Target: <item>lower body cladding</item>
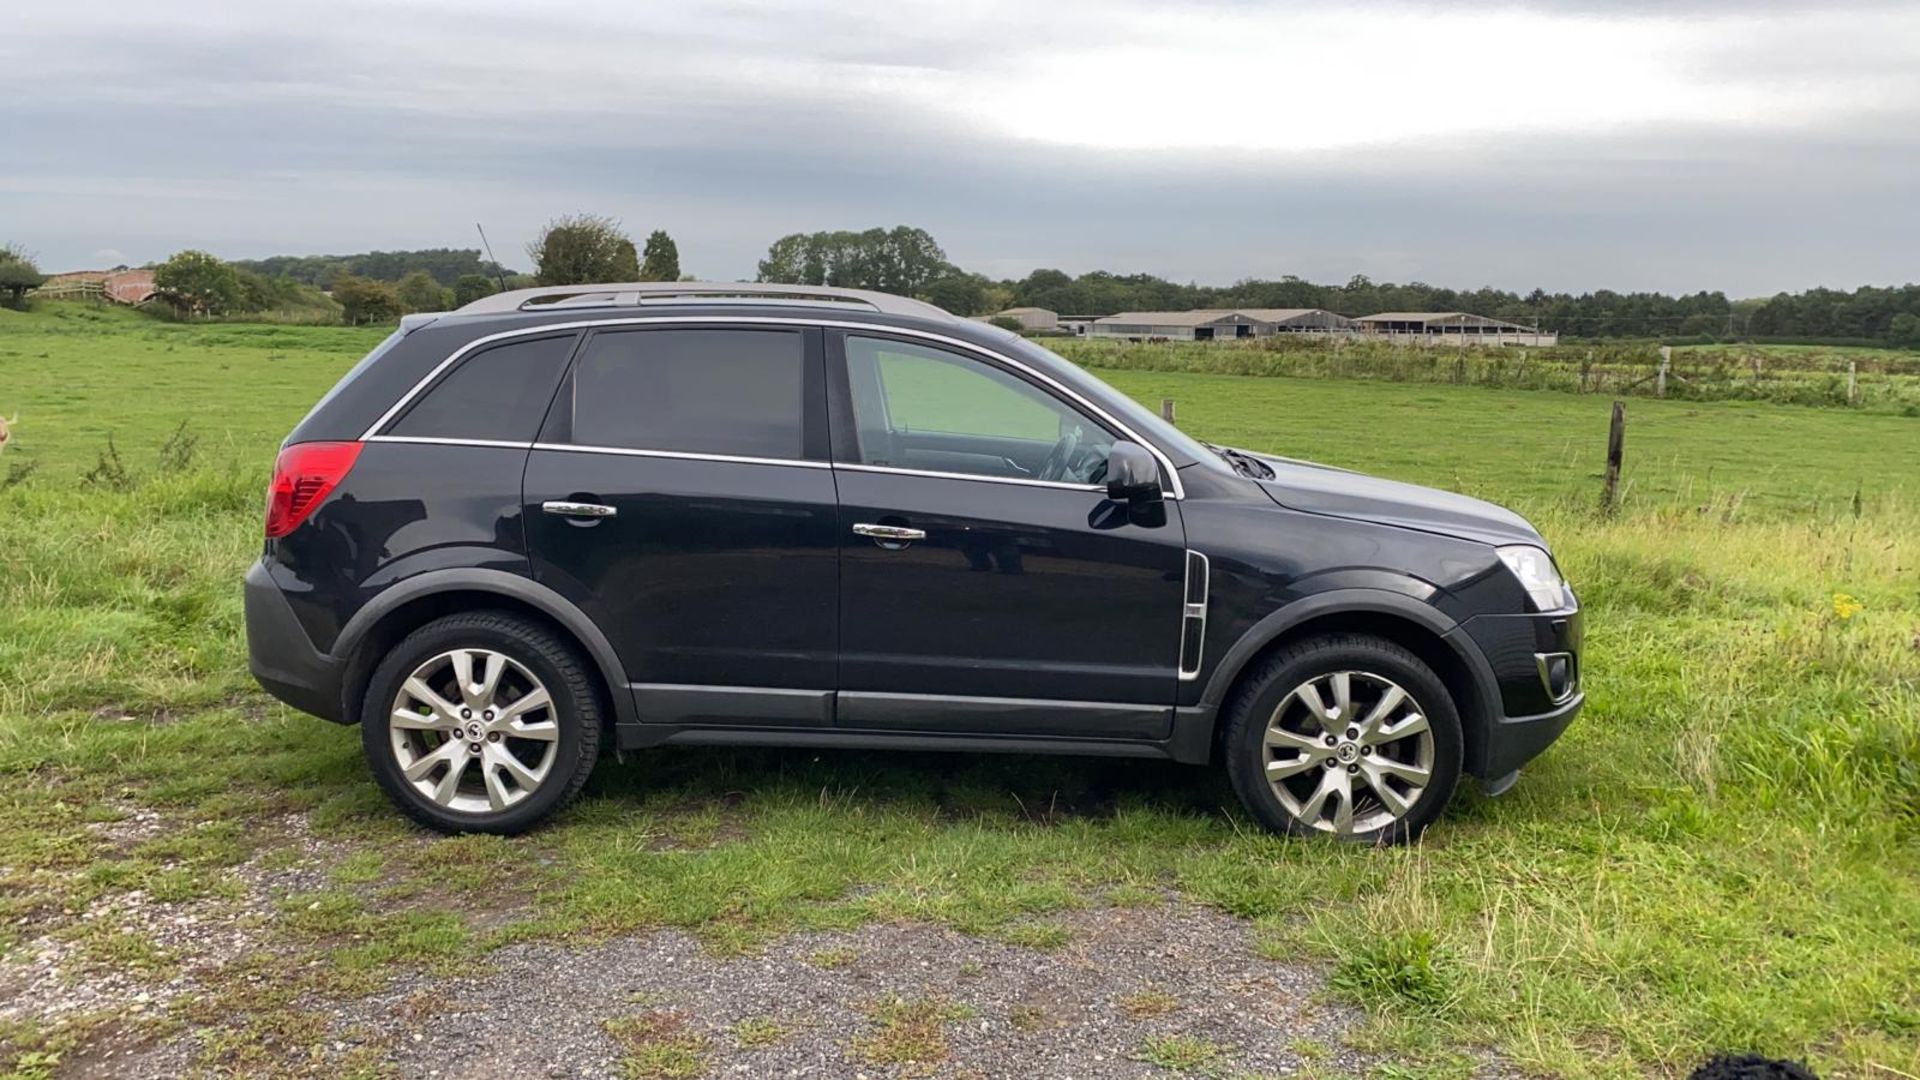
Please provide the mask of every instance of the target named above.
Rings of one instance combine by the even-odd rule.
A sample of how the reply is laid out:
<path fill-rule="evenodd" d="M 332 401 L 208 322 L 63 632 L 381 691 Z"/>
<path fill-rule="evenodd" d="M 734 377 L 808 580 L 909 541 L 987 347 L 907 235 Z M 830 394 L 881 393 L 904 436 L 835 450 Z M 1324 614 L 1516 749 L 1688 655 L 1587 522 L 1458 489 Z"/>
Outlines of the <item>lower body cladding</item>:
<path fill-rule="evenodd" d="M 1176 719 L 1174 706 L 1043 699 L 997 698 L 846 691 L 632 684 L 637 712 L 648 722 L 621 726 L 619 742 L 624 749 L 666 744 L 732 744 L 838 746 L 883 746 L 1014 751 L 1051 748 L 1057 752 L 1163 756 Z"/>
<path fill-rule="evenodd" d="M 618 726 L 619 747 L 637 750 L 662 745 L 733 745 L 1064 754 L 1158 758 L 1203 765 L 1213 760 L 1215 714 L 1213 709 L 1044 699 L 975 698 L 933 695 L 634 684 L 637 712 L 649 721 Z M 1486 780 L 1509 783 L 1519 768 L 1548 748 L 1574 719 L 1585 700 L 1575 686 L 1571 694 L 1548 711 L 1533 715 L 1462 716 L 1466 723 L 1479 726 L 1465 771 Z"/>

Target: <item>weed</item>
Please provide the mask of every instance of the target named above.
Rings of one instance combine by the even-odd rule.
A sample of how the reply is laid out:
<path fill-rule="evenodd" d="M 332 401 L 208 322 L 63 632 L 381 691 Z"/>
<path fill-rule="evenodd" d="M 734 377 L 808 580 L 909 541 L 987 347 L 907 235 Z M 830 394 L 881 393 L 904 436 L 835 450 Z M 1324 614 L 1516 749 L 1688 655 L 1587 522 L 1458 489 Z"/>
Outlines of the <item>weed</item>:
<path fill-rule="evenodd" d="M 1138 992 L 1121 997 L 1118 1002 L 1122 1009 L 1129 1018 L 1139 1020 L 1162 1016 L 1176 1011 L 1180 1006 L 1178 999 L 1163 991 L 1152 987 Z"/>
<path fill-rule="evenodd" d="M 131 490 L 135 485 L 135 480 L 122 463 L 114 439 L 109 435 L 104 449 L 100 450 L 95 466 L 82 476 L 82 482 L 87 486 L 122 492 Z"/>
<path fill-rule="evenodd" d="M 867 1010 L 875 1029 L 872 1034 L 854 1040 L 853 1050 L 860 1059 L 870 1064 L 894 1066 L 904 1076 L 930 1076 L 948 1056 L 945 1025 L 976 1015 L 971 1007 L 937 998 L 909 999 L 891 997 L 875 1003 Z"/>
<path fill-rule="evenodd" d="M 1133 1058 L 1176 1072 L 1202 1075 L 1215 1073 L 1226 1061 L 1226 1052 L 1217 1044 L 1192 1036 L 1175 1035 L 1145 1039 L 1134 1054 Z"/>
<path fill-rule="evenodd" d="M 159 454 L 159 468 L 162 473 L 186 472 L 192 465 L 199 438 L 188 430 L 189 420 L 183 419 L 160 447 Z"/>
<path fill-rule="evenodd" d="M 692 1017 L 683 1012 L 662 1010 L 608 1021 L 603 1025 L 622 1055 L 620 1071 L 624 1080 L 688 1080 L 705 1074 L 710 1040 L 692 1026 Z"/>
<path fill-rule="evenodd" d="M 828 970 L 835 970 L 849 966 L 857 960 L 859 954 L 849 946 L 833 946 L 814 951 L 807 957 L 808 961 L 818 967 Z"/>
<path fill-rule="evenodd" d="M 778 1042 L 787 1035 L 784 1027 L 771 1019 L 764 1017 L 750 1017 L 741 1020 L 733 1026 L 732 1031 L 735 1039 L 741 1047 L 750 1049 L 768 1046 Z"/>
<path fill-rule="evenodd" d="M 1368 1007 L 1381 1008 L 1400 1004 L 1431 1009 L 1446 1005 L 1451 990 L 1437 958 L 1438 940 L 1430 931 L 1412 931 L 1371 936 L 1347 950 L 1335 967 L 1330 980 L 1332 987 Z"/>

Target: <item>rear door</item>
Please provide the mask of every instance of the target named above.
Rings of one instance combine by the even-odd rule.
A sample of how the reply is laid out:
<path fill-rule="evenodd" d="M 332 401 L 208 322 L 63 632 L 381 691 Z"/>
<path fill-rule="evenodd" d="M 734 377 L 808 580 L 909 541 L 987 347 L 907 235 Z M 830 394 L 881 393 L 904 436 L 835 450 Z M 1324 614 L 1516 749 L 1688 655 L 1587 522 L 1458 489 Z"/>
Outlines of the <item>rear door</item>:
<path fill-rule="evenodd" d="M 824 725 L 830 723 L 835 682 L 837 555 L 836 497 L 826 431 L 824 364 L 820 331 L 809 328 L 716 326 L 603 327 L 586 338 L 528 459 L 523 492 L 534 577 L 576 603 L 608 634 L 630 676 L 642 720 L 651 722 Z"/>
<path fill-rule="evenodd" d="M 1090 413 L 1012 367 L 977 354 L 878 333 L 829 334 L 834 390 L 834 446 L 840 498 L 840 726 L 975 733 L 1147 739 L 1166 737 L 1176 691 L 1186 555 L 1177 502 L 1154 524 L 1135 524 L 1099 483 L 1116 433 Z"/>

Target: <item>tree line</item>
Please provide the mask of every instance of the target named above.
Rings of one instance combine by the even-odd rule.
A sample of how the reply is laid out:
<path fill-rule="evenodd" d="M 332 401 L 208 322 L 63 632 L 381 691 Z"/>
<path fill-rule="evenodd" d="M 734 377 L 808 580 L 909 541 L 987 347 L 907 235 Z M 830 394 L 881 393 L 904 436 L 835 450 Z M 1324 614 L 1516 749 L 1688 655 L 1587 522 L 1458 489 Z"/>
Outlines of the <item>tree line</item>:
<path fill-rule="evenodd" d="M 1320 308 L 1355 317 L 1390 311 L 1467 311 L 1577 338 L 1742 339 L 1758 338 L 1836 341 L 1920 347 L 1920 285 L 1841 291 L 1821 288 L 1758 299 L 1730 300 L 1723 292 L 1705 291 L 1682 295 L 1601 290 L 1577 294 L 1536 289 L 1526 294 L 1491 288 L 1460 290 L 1421 283 L 1377 283 L 1360 274 L 1341 285 L 1317 284 L 1290 275 L 1277 280 L 1245 279 L 1225 287 L 1175 282 L 1152 275 L 1093 271 L 1075 276 L 1056 269 L 1036 269 L 1023 278 L 995 280 L 959 269 L 927 231 L 902 225 L 891 229 L 797 233 L 777 239 L 757 266 L 757 281 L 861 288 L 914 296 L 961 315 L 989 315 L 1011 307 L 1032 306 L 1066 315 L 1103 316 L 1128 311 L 1175 311 L 1208 308 Z"/>
<path fill-rule="evenodd" d="M 1154 275 L 1036 269 L 1021 279 L 993 279 L 955 266 L 932 235 L 920 227 L 904 226 L 789 234 L 774 241 L 756 267 L 757 281 L 860 288 L 917 297 L 961 316 L 990 315 L 1018 305 L 1094 317 L 1129 311 L 1210 308 L 1322 308 L 1354 317 L 1388 311 L 1467 311 L 1579 338 L 1656 338 L 1664 340 L 1799 340 L 1920 347 L 1920 285 L 1837 290 L 1824 288 L 1737 301 L 1716 290 L 1677 295 L 1652 292 L 1460 290 L 1421 283 L 1377 283 L 1361 274 L 1335 286 L 1288 276 L 1274 280 L 1246 279 L 1224 286 L 1174 282 Z M 408 311 L 443 310 L 508 287 L 683 278 L 677 246 L 667 231 L 656 229 L 638 246 L 616 219 L 583 213 L 551 220 L 526 250 L 532 273 L 515 273 L 469 249 L 453 248 L 221 261 L 203 252 L 182 252 L 155 268 L 164 303 L 185 314 L 219 315 L 338 305 L 343 322 L 385 321 Z M 38 282 L 38 270 L 18 249 L 0 248 L 0 299 L 16 302 Z"/>

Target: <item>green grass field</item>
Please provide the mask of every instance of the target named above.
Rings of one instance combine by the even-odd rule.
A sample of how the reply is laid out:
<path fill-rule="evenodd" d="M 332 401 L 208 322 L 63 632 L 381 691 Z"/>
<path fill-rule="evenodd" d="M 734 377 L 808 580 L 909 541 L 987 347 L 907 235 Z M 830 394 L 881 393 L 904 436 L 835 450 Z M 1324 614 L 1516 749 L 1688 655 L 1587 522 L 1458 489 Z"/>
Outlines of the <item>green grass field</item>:
<path fill-rule="evenodd" d="M 239 961 L 168 1015 L 85 1014 L 61 1026 L 0 1023 L 0 1075 L 50 1073 L 50 1057 L 204 1025 L 206 1066 L 250 1074 L 297 1068 L 332 1002 L 377 991 L 395 969 L 443 970 L 472 946 L 681 926 L 721 952 L 752 950 L 779 933 L 880 919 L 932 921 L 1042 949 L 1061 943 L 1060 913 L 1089 905 L 1156 905 L 1171 891 L 1253 921 L 1265 955 L 1323 960 L 1336 993 L 1367 1010 L 1357 1042 L 1397 1062 L 1383 1077 L 1465 1076 L 1489 1050 L 1529 1075 L 1615 1078 L 1680 1075 L 1709 1050 L 1752 1050 L 1811 1058 L 1827 1077 L 1920 1077 L 1920 420 L 1887 413 L 1752 403 L 1631 401 L 1626 504 L 1610 519 L 1594 511 L 1608 402 L 1596 396 L 1428 384 L 1127 371 L 1104 374 L 1146 403 L 1173 396 L 1183 427 L 1202 437 L 1464 490 L 1510 503 L 1541 525 L 1589 609 L 1589 711 L 1508 797 L 1467 793 L 1418 849 L 1361 852 L 1257 833 L 1210 772 L 1145 762 L 683 750 L 608 762 L 562 821 L 526 838 L 428 839 L 402 822 L 366 776 L 357 733 L 292 714 L 254 689 L 244 670 L 238 578 L 258 550 L 261 493 L 274 444 L 381 332 L 327 328 L 157 324 L 120 312 L 60 307 L 30 314 L 0 311 L 0 415 L 19 418 L 0 466 L 0 943 L 8 959 L 38 934 L 74 942 L 89 971 L 162 981 L 183 961 L 114 916 L 84 917 L 137 890 L 157 904 L 236 904 L 235 866 L 307 859 L 284 843 L 290 813 L 337 853 L 264 917 L 279 949 Z M 159 832 L 123 843 L 112 828 L 156 811 Z M 124 475 L 98 473 L 111 434 Z"/>

